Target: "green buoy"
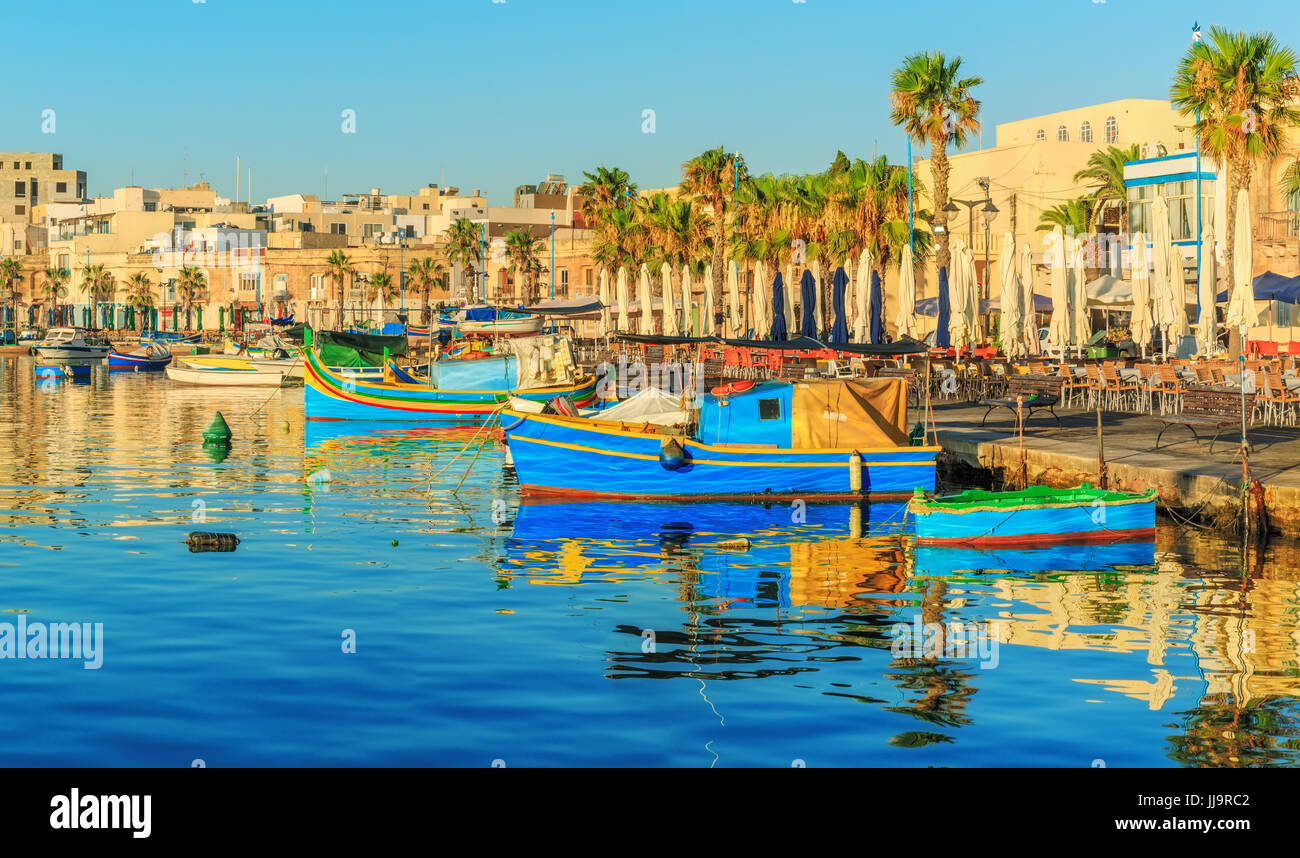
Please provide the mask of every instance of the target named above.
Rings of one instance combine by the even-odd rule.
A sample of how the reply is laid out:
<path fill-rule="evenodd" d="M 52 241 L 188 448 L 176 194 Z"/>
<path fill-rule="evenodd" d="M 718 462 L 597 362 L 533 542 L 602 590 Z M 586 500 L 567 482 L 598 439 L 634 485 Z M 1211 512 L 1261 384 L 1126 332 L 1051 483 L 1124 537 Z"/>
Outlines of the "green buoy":
<path fill-rule="evenodd" d="M 213 420 L 207 428 L 202 434 L 205 442 L 222 442 L 229 443 L 231 439 L 232 435 L 231 431 L 222 414 L 218 411 L 215 415 Z"/>

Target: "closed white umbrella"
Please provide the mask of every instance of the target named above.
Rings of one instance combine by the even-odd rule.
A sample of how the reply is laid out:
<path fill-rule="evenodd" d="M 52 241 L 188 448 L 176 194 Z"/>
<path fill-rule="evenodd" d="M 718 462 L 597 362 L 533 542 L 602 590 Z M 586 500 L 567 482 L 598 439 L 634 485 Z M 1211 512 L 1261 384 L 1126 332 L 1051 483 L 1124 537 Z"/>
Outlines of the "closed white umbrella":
<path fill-rule="evenodd" d="M 860 254 L 859 261 L 857 266 L 853 293 L 854 299 L 855 318 L 853 330 L 855 343 L 868 343 L 869 336 L 870 311 L 869 307 L 871 275 L 873 260 L 871 253 L 867 249 L 863 249 Z"/>
<path fill-rule="evenodd" d="M 961 239 L 953 239 L 952 244 L 952 271 L 949 285 L 950 294 L 949 336 L 951 348 L 960 349 L 972 342 L 973 332 L 970 325 L 967 308 L 971 286 L 967 281 L 967 271 L 964 255 L 966 248 Z"/>
<path fill-rule="evenodd" d="M 683 331 L 685 335 L 690 336 L 697 333 L 697 326 L 694 319 L 695 307 L 693 297 L 693 284 L 689 265 L 684 264 L 682 269 L 681 286 L 683 305 L 682 309 L 684 322 Z"/>
<path fill-rule="evenodd" d="M 640 314 L 639 333 L 643 335 L 653 335 L 653 323 L 652 290 L 649 269 L 647 264 L 643 263 L 640 269 L 638 288 L 638 301 L 640 305 Z"/>
<path fill-rule="evenodd" d="M 1202 257 L 1200 277 L 1198 288 L 1200 308 L 1198 318 L 1198 347 L 1200 352 L 1207 355 L 1213 353 L 1217 345 L 1215 321 L 1215 303 L 1217 296 L 1217 263 L 1213 232 L 1207 225 L 1202 238 Z"/>
<path fill-rule="evenodd" d="M 1153 227 L 1152 240 L 1152 259 L 1151 298 L 1153 305 L 1152 320 L 1157 327 L 1164 331 L 1164 355 L 1168 354 L 1169 329 L 1174 323 L 1174 303 L 1181 305 L 1182 296 L 1174 297 L 1173 286 L 1169 279 L 1170 263 L 1170 238 L 1168 204 L 1164 197 L 1157 193 L 1151 209 Z"/>
<path fill-rule="evenodd" d="M 754 336 L 759 339 L 766 339 L 770 334 L 771 321 L 768 312 L 768 291 L 771 287 L 767 274 L 765 263 L 760 260 L 755 262 L 755 278 L 753 292 L 753 320 Z"/>
<path fill-rule="evenodd" d="M 662 296 L 662 328 L 664 335 L 675 336 L 679 335 L 679 320 L 676 308 L 676 302 L 672 282 L 672 268 L 666 261 L 661 268 Z"/>
<path fill-rule="evenodd" d="M 523 299 L 522 271 L 517 267 L 513 274 L 513 296 L 516 304 L 520 303 Z"/>
<path fill-rule="evenodd" d="M 710 263 L 704 270 L 704 301 L 701 310 L 701 336 L 715 336 L 714 324 L 715 326 L 714 312 L 715 298 L 713 278 L 713 268 Z"/>
<path fill-rule="evenodd" d="M 979 304 L 979 288 L 974 253 L 970 247 L 965 247 L 962 256 L 962 263 L 965 270 L 964 275 L 964 282 L 966 286 L 964 311 L 971 345 L 977 345 L 980 337 L 979 316 L 978 310 Z"/>
<path fill-rule="evenodd" d="M 1040 355 L 1040 342 L 1038 334 L 1038 322 L 1034 288 L 1035 274 L 1032 257 L 1033 253 L 1031 243 L 1025 242 L 1019 246 L 1019 286 L 1021 290 L 1020 305 L 1022 309 L 1021 327 L 1020 336 L 1027 355 Z"/>
<path fill-rule="evenodd" d="M 600 336 L 606 337 L 610 334 L 611 326 L 611 301 L 609 271 L 602 266 L 599 273 L 599 296 L 601 304 Z"/>
<path fill-rule="evenodd" d="M 1090 313 L 1087 302 L 1083 240 L 1075 238 L 1073 244 L 1070 273 L 1071 277 L 1071 296 L 1073 320 L 1073 333 L 1076 344 L 1082 348 L 1092 336 Z"/>
<path fill-rule="evenodd" d="M 794 278 L 795 266 L 790 262 L 786 265 L 783 291 L 784 313 L 786 320 L 787 330 L 792 336 L 796 336 L 799 328 L 798 321 L 794 314 L 794 295 L 798 287 Z"/>
<path fill-rule="evenodd" d="M 1130 326 L 1130 337 L 1143 353 L 1150 342 L 1152 321 L 1150 309 L 1151 287 L 1146 234 L 1136 233 L 1133 237 L 1133 246 L 1131 256 L 1131 265 L 1133 276 L 1133 308 Z"/>
<path fill-rule="evenodd" d="M 1002 350 L 1005 356 L 1010 359 L 1018 358 L 1023 352 L 1021 310 L 1022 293 L 1017 282 L 1015 238 L 1013 232 L 1007 231 L 1003 237 L 999 259 L 1000 281 L 1000 307 L 1001 317 L 999 327 Z"/>
<path fill-rule="evenodd" d="M 1172 243 L 1169 250 L 1169 278 L 1171 286 L 1171 305 L 1173 313 L 1170 331 L 1175 345 L 1184 336 L 1190 332 L 1186 309 L 1186 298 L 1188 293 L 1186 288 L 1184 258 L 1180 248 Z"/>
<path fill-rule="evenodd" d="M 616 298 L 618 315 L 617 330 L 621 332 L 630 332 L 629 293 L 628 271 L 621 265 L 617 273 L 616 288 Z"/>
<path fill-rule="evenodd" d="M 1053 231 L 1053 248 L 1047 256 L 1050 265 L 1049 276 L 1053 309 L 1048 328 L 1048 343 L 1055 349 L 1059 349 L 1063 355 L 1071 340 L 1071 334 L 1068 281 L 1066 267 L 1068 253 L 1061 228 L 1057 226 Z"/>
<path fill-rule="evenodd" d="M 1227 310 L 1227 324 L 1239 328 L 1243 349 L 1248 333 L 1248 328 L 1256 319 L 1253 295 L 1253 240 L 1251 228 L 1251 214 L 1248 192 L 1243 188 L 1239 192 L 1236 202 L 1236 219 L 1234 233 L 1232 274 L 1233 286 Z"/>
<path fill-rule="evenodd" d="M 916 295 L 916 288 L 914 262 L 910 250 L 904 250 L 901 259 L 898 278 L 898 312 L 895 320 L 899 336 L 917 338 L 920 333 L 920 327 L 915 313 Z"/>
<path fill-rule="evenodd" d="M 726 331 L 729 338 L 739 338 L 742 332 L 741 325 L 739 291 L 740 293 L 738 264 L 732 259 L 728 264 L 726 287 L 727 293 L 727 320 Z"/>

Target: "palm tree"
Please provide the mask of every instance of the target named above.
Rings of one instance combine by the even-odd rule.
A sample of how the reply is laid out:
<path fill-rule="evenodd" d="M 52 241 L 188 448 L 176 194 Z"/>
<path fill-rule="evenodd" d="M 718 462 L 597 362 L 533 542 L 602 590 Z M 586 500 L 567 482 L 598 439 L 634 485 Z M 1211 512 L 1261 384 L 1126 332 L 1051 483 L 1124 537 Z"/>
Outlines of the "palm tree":
<path fill-rule="evenodd" d="M 712 310 L 716 320 L 722 317 L 724 265 L 727 242 L 726 234 L 729 205 L 734 199 L 738 185 L 748 176 L 744 161 L 740 154 L 727 152 L 721 146 L 701 153 L 683 164 L 683 179 L 680 186 L 682 194 L 699 198 L 712 208 L 712 251 L 714 306 Z"/>
<path fill-rule="evenodd" d="M 1291 105 L 1300 93 L 1296 53 L 1267 32 L 1250 34 L 1230 31 L 1217 26 L 1210 29 L 1209 38 L 1192 43 L 1179 64 L 1170 92 L 1172 104 L 1185 114 L 1196 113 L 1202 153 L 1227 164 L 1226 223 L 1222 226 L 1225 251 L 1224 271 L 1230 292 L 1234 285 L 1233 265 L 1237 195 L 1240 189 L 1250 189 L 1252 161 L 1273 156 L 1280 150 L 1285 129 L 1300 122 L 1300 111 Z M 1238 331 L 1232 331 L 1233 353 L 1239 353 Z"/>
<path fill-rule="evenodd" d="M 1137 160 L 1140 156 L 1140 148 L 1137 143 L 1126 147 L 1109 146 L 1090 155 L 1086 167 L 1073 176 L 1075 182 L 1092 182 L 1098 184 L 1090 196 L 1097 204 L 1095 210 L 1099 222 L 1107 204 L 1117 205 L 1120 211 L 1120 234 L 1128 233 L 1127 192 L 1124 185 L 1123 171 L 1125 162 Z"/>
<path fill-rule="evenodd" d="M 184 310 L 187 330 L 191 328 L 191 311 L 193 305 L 207 287 L 206 276 L 202 269 L 192 266 L 185 266 L 178 272 L 177 289 Z"/>
<path fill-rule="evenodd" d="M 147 273 L 140 272 L 131 275 L 127 280 L 128 305 L 140 314 L 140 328 L 142 333 L 146 328 L 146 316 L 149 310 L 156 306 L 150 278 Z"/>
<path fill-rule="evenodd" d="M 934 187 L 934 222 L 936 226 L 947 225 L 949 167 L 947 148 L 949 142 L 960 148 L 980 127 L 979 116 L 980 102 L 971 95 L 971 90 L 984 82 L 980 77 L 960 77 L 961 56 L 955 57 L 950 63 L 941 52 L 924 52 L 907 57 L 891 76 L 891 120 L 894 125 L 901 125 L 913 141 L 931 146 L 931 168 Z M 936 263 L 942 271 L 949 263 L 948 230 L 936 230 Z"/>
<path fill-rule="evenodd" d="M 459 263 L 463 265 L 465 283 L 472 301 L 474 294 L 475 270 L 474 266 L 482 261 L 482 237 L 480 228 L 466 218 L 459 218 L 451 224 L 448 233 L 449 246 L 448 257 L 452 263 Z"/>
<path fill-rule="evenodd" d="M 17 304 L 16 285 L 24 280 L 22 263 L 14 257 L 7 257 L 0 260 L 0 281 L 3 281 L 5 291 L 12 302 L 13 308 L 12 317 L 16 323 L 16 308 Z M 0 293 L 0 308 L 3 308 L 5 295 Z"/>
<path fill-rule="evenodd" d="M 1080 197 L 1052 207 L 1041 213 L 1037 231 L 1050 231 L 1059 226 L 1068 234 L 1072 228 L 1075 235 L 1081 236 L 1091 231 L 1094 213 L 1092 197 Z"/>
<path fill-rule="evenodd" d="M 509 270 L 513 273 L 520 270 L 528 276 L 527 302 L 536 301 L 536 274 L 540 269 L 540 257 L 542 245 L 540 239 L 534 238 L 529 228 L 523 227 L 509 232 L 505 238 L 506 253 L 510 261 Z"/>
<path fill-rule="evenodd" d="M 344 254 L 342 250 L 333 250 L 325 261 L 336 289 L 337 301 L 337 309 L 336 326 L 339 331 L 343 330 L 344 297 L 344 281 L 355 277 L 356 272 L 352 265 L 350 257 Z"/>
<path fill-rule="evenodd" d="M 400 287 L 387 272 L 380 272 L 371 276 L 368 285 L 368 300 L 372 302 L 379 298 L 381 309 L 386 307 L 400 293 Z"/>
<path fill-rule="evenodd" d="M 69 295 L 66 285 L 71 279 L 71 270 L 51 266 L 43 271 L 44 281 L 41 291 L 45 299 L 50 301 L 53 311 L 53 318 L 57 324 L 58 317 L 59 301 Z"/>
<path fill-rule="evenodd" d="M 435 286 L 442 290 L 446 289 L 445 267 L 433 256 L 413 260 L 407 270 L 407 275 L 422 296 L 422 321 L 429 321 L 429 296 L 431 289 Z"/>
<path fill-rule="evenodd" d="M 584 172 L 585 181 L 577 191 L 582 200 L 581 213 L 588 226 L 600 238 L 607 223 L 610 211 L 629 210 L 638 199 L 637 185 L 631 182 L 628 172 L 618 168 L 608 168 L 601 164 L 594 173 Z"/>
<path fill-rule="evenodd" d="M 100 316 L 100 303 L 108 299 L 114 293 L 116 286 L 112 273 L 106 271 L 102 264 L 87 265 L 82 268 L 82 278 L 81 290 L 88 295 L 93 307 L 96 325 Z"/>

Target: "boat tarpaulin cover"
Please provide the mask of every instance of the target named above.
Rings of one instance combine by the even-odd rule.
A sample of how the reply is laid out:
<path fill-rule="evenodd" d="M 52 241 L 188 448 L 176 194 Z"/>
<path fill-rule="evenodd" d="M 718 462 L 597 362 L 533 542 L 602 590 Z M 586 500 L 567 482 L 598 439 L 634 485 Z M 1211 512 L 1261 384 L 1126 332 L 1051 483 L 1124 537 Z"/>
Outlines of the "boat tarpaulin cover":
<path fill-rule="evenodd" d="M 646 423 L 665 426 L 670 426 L 687 423 L 689 416 L 680 398 L 655 387 L 649 387 L 617 404 L 596 414 L 600 419 L 633 423 Z"/>
<path fill-rule="evenodd" d="M 794 383 L 792 415 L 792 447 L 796 449 L 829 448 L 862 448 L 907 446 L 906 418 L 907 414 L 906 378 L 879 378 L 862 380 L 833 380 L 798 382 Z"/>
<path fill-rule="evenodd" d="M 391 336 L 356 334 L 328 331 L 313 332 L 314 341 L 320 344 L 320 361 L 327 366 L 382 366 L 385 347 L 391 357 L 407 354 L 408 342 L 406 336 Z"/>
<path fill-rule="evenodd" d="M 598 314 L 603 306 L 598 297 L 578 295 L 571 298 L 543 301 L 531 306 L 512 308 L 519 313 L 538 315 L 571 316 L 578 316 Z"/>
<path fill-rule="evenodd" d="M 577 369 L 569 340 L 564 336 L 551 335 L 545 336 L 511 338 L 500 343 L 500 347 L 514 354 L 517 359 L 517 375 L 516 390 L 526 390 L 572 384 L 577 376 Z"/>

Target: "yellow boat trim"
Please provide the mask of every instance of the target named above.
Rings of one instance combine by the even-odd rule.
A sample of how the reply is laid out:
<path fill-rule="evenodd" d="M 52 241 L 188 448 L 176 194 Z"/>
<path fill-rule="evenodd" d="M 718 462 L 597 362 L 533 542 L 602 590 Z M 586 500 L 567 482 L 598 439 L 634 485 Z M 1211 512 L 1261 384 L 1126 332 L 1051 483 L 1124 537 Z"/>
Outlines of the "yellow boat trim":
<path fill-rule="evenodd" d="M 313 355 L 311 361 L 313 368 L 322 375 L 334 380 L 349 393 L 359 392 L 363 386 L 382 391 L 387 390 L 436 391 L 447 394 L 467 394 L 480 395 L 491 392 L 503 394 L 561 392 L 584 388 L 590 382 L 594 383 L 595 379 L 594 373 L 580 377 L 574 384 L 522 390 L 508 390 L 504 388 L 500 390 L 451 390 L 424 384 L 414 384 L 398 382 L 377 384 L 368 376 L 359 375 L 345 377 L 332 371 L 324 365 Z"/>
<path fill-rule="evenodd" d="M 659 461 L 659 457 L 654 455 L 607 450 L 569 443 L 523 436 L 511 436 L 510 441 L 525 441 L 553 447 L 583 452 L 649 461 Z M 850 462 L 751 462 L 724 460 L 709 460 L 692 458 L 691 464 L 733 467 L 809 467 L 846 468 Z M 863 461 L 861 465 L 879 467 L 933 464 L 931 460 L 902 460 L 877 462 Z M 814 451 L 807 450 L 798 452 L 821 455 L 831 451 Z M 922 448 L 905 448 L 911 450 L 917 450 Z"/>
<path fill-rule="evenodd" d="M 686 446 L 710 452 L 755 453 L 754 445 L 711 445 L 696 441 L 680 434 L 664 433 L 650 433 L 614 428 L 623 424 L 617 421 L 602 420 L 598 418 L 568 417 L 519 412 L 508 408 L 502 411 L 503 421 L 509 417 L 522 418 L 574 428 L 599 434 L 623 437 L 673 439 Z M 818 454 L 841 454 L 846 456 L 855 451 L 863 455 L 875 453 L 892 453 L 906 450 L 921 453 L 937 453 L 943 450 L 942 446 L 929 445 L 923 446 L 856 448 L 826 448 L 817 450 Z M 790 455 L 804 455 L 811 451 L 792 449 L 772 449 L 769 454 Z"/>

